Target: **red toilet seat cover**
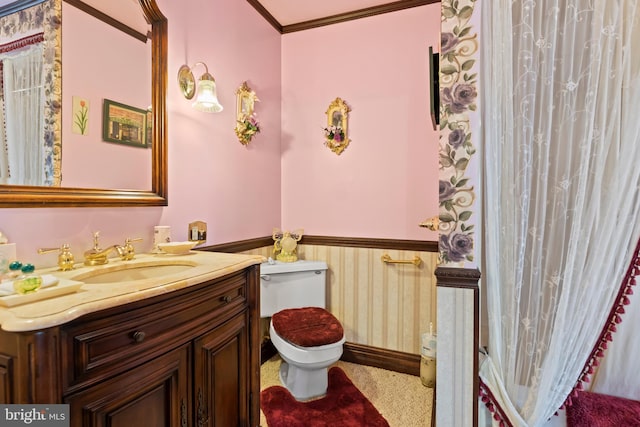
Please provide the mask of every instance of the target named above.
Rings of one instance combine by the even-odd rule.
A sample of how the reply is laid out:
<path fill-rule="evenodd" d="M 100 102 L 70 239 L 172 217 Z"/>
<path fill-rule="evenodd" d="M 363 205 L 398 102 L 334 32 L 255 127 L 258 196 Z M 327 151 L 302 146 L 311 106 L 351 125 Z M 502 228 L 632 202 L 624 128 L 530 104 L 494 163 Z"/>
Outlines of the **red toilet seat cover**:
<path fill-rule="evenodd" d="M 304 307 L 306 308 L 285 309 L 272 315 L 272 326 L 279 336 L 291 343 L 303 347 L 313 347 L 331 344 L 338 342 L 343 338 L 344 332 L 343 328 L 338 319 L 325 309 L 317 307 Z"/>

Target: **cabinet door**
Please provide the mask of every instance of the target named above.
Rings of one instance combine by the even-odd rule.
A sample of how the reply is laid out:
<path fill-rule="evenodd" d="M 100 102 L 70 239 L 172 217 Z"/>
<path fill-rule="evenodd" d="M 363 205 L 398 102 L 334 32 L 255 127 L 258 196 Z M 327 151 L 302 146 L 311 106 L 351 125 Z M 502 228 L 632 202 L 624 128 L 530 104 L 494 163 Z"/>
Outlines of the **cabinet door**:
<path fill-rule="evenodd" d="M 194 371 L 194 427 L 249 427 L 249 406 L 250 392 L 248 372 L 249 367 L 247 313 L 243 312 L 217 328 L 195 340 Z"/>
<path fill-rule="evenodd" d="M 185 427 L 191 425 L 189 412 L 190 392 L 190 373 L 189 369 L 190 345 L 187 344 L 122 374 L 66 397 L 65 402 L 70 404 L 70 419 L 72 427 L 122 427 L 143 426 L 166 427 Z"/>

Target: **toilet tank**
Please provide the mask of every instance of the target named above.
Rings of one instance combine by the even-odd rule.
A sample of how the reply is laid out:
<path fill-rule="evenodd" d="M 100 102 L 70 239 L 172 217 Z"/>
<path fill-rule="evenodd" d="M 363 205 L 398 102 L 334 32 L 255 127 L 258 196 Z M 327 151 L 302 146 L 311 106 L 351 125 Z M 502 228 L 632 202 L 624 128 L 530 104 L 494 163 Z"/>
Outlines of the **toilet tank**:
<path fill-rule="evenodd" d="M 261 317 L 271 317 L 274 313 L 287 308 L 316 307 L 326 308 L 326 276 L 327 264 L 322 261 L 299 260 L 295 262 L 286 262 L 274 261 L 260 264 L 260 295 Z"/>

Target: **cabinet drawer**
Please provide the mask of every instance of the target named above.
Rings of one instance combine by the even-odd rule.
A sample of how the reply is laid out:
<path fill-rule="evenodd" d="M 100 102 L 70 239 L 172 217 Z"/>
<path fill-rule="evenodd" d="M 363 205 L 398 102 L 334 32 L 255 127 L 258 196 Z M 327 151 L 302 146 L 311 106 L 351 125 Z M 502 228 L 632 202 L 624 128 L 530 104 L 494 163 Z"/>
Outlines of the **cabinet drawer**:
<path fill-rule="evenodd" d="M 138 302 L 96 313 L 87 318 L 81 318 L 65 327 L 62 332 L 63 348 L 63 360 L 70 360 L 64 386 L 65 394 L 87 385 L 117 374 L 158 356 L 192 339 L 199 334 L 223 322 L 247 307 L 247 297 L 246 280 L 244 275 L 235 275 L 220 281 L 213 281 L 195 286 L 193 291 L 177 292 L 145 300 L 144 305 Z"/>

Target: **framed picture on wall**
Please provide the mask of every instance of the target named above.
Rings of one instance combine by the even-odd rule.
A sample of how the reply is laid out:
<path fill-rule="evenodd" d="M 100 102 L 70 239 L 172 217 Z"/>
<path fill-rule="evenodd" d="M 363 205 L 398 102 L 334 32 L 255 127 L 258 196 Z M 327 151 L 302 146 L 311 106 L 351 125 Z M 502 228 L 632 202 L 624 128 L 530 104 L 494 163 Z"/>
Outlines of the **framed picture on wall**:
<path fill-rule="evenodd" d="M 147 111 L 107 99 L 104 99 L 103 110 L 103 140 L 107 142 L 118 143 L 143 148 L 149 148 L 147 136 Z"/>

